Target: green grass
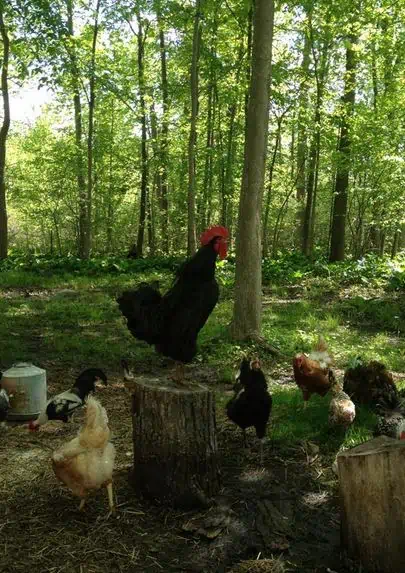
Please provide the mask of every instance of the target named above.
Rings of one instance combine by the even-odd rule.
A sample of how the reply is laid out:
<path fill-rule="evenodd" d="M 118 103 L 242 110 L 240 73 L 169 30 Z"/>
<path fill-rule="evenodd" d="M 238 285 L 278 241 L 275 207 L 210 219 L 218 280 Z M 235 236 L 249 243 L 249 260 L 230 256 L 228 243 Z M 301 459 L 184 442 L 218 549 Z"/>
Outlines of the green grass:
<path fill-rule="evenodd" d="M 403 372 L 405 361 L 405 308 L 403 295 L 358 286 L 341 289 L 327 279 L 314 281 L 310 279 L 291 290 L 291 284 L 267 288 L 264 296 L 263 335 L 272 344 L 279 348 L 288 358 L 277 361 L 269 353 L 259 352 L 266 371 L 275 382 L 271 384 L 274 401 L 271 429 L 271 439 L 283 446 L 305 439 L 319 443 L 327 455 L 370 438 L 375 418 L 367 409 L 359 409 L 356 421 L 345 436 L 330 433 L 327 423 L 329 398 L 312 397 L 307 410 L 303 411 L 301 394 L 293 384 L 291 358 L 296 352 L 309 350 L 319 334 L 325 336 L 338 368 L 344 369 L 354 355 L 383 361 L 391 371 Z M 172 272 L 153 269 L 149 271 L 94 276 L 66 273 L 52 275 L 10 270 L 0 272 L 0 336 L 1 342 L 0 367 L 5 368 L 18 360 L 28 360 L 47 368 L 68 368 L 76 372 L 92 364 L 117 372 L 121 356 L 129 357 L 135 368 L 145 363 L 157 363 L 158 359 L 153 348 L 132 338 L 114 300 L 119 292 L 141 281 L 159 279 L 164 289 L 171 282 Z M 232 382 L 242 351 L 259 351 L 252 344 L 234 342 L 229 338 L 228 329 L 232 314 L 232 290 L 222 287 L 221 299 L 199 336 L 199 351 L 195 361 L 214 368 L 220 382 Z M 277 384 L 277 378 L 281 374 L 292 382 L 286 385 Z M 219 402 L 222 406 L 229 397 L 219 395 Z"/>

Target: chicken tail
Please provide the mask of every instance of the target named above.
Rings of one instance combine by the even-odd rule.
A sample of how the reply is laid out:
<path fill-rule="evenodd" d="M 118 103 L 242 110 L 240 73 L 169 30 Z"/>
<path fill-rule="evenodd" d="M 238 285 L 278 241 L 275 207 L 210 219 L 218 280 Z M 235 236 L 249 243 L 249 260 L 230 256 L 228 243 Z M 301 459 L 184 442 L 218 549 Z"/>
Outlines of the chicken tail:
<path fill-rule="evenodd" d="M 161 333 L 161 325 L 159 321 L 160 314 L 158 311 L 158 306 L 162 299 L 160 292 L 151 285 L 143 283 L 134 291 L 124 291 L 117 300 L 121 312 L 127 320 L 128 328 L 134 337 L 150 344 L 156 344 L 159 340 Z"/>
<path fill-rule="evenodd" d="M 328 352 L 326 341 L 322 335 L 319 335 L 317 343 L 314 349 L 315 351 L 322 352 Z"/>
<path fill-rule="evenodd" d="M 80 445 L 85 448 L 103 448 L 107 443 L 110 437 L 110 430 L 108 424 L 108 417 L 105 409 L 95 397 L 89 396 L 86 402 L 86 416 L 85 423 L 78 436 Z"/>

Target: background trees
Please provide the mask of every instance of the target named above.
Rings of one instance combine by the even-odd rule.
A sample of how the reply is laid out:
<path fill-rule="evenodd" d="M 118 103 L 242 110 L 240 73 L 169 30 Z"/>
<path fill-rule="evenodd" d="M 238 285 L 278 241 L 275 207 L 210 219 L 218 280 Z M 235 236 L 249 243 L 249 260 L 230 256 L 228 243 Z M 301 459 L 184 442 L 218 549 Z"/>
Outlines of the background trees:
<path fill-rule="evenodd" d="M 9 249 L 92 255 L 122 252 L 136 242 L 144 255 L 193 250 L 193 240 L 207 224 L 222 223 L 230 227 L 232 244 L 236 235 L 244 155 L 245 128 L 249 129 L 247 98 L 251 65 L 252 31 L 252 6 L 250 2 L 144 0 L 136 5 L 128 0 L 82 2 L 78 0 L 5 0 L 1 3 L 10 40 L 9 78 L 11 118 L 4 183 L 7 194 Z M 395 252 L 403 246 L 404 124 L 404 1 L 382 0 L 376 3 L 348 0 L 336 7 L 327 2 L 286 2 L 276 7 L 273 47 L 273 70 L 261 228 L 264 256 L 291 249 L 300 250 L 307 255 L 327 252 L 334 261 L 343 257 L 343 234 L 348 255 L 360 256 L 368 252 Z M 13 121 L 13 97 L 30 85 L 39 85 L 53 96 L 39 119 L 24 125 Z M 2 238 L 6 234 L 3 200 L 0 206 Z M 338 229 L 344 210 L 346 223 L 344 231 Z M 2 54 L 8 46 L 2 37 Z"/>

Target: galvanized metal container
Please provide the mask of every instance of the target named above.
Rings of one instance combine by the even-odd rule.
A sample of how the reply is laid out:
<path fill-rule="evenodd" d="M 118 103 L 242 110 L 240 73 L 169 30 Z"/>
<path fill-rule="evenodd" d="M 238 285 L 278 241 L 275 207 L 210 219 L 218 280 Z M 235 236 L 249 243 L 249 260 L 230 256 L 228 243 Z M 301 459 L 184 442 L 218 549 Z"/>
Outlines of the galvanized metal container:
<path fill-rule="evenodd" d="M 8 393 L 10 400 L 10 408 L 7 419 L 10 420 L 28 420 L 35 419 L 44 408 L 47 400 L 47 394 L 46 371 L 30 363 L 21 362 L 13 365 L 11 368 L 4 372 L 1 381 L 1 385 Z"/>

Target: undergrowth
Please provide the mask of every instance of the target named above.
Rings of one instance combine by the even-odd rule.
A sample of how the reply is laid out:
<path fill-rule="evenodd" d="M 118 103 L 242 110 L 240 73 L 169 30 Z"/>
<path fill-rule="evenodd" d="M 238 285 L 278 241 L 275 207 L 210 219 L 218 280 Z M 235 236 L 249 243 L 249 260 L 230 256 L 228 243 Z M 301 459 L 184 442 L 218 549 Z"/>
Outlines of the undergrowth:
<path fill-rule="evenodd" d="M 327 265 L 319 261 L 298 266 L 301 257 L 280 258 L 278 262 L 264 262 L 263 317 L 263 335 L 266 340 L 281 351 L 283 357 L 278 359 L 255 345 L 231 340 L 228 330 L 233 308 L 233 285 L 234 267 L 232 262 L 219 262 L 217 274 L 221 287 L 221 299 L 199 336 L 199 351 L 194 362 L 212 368 L 219 383 L 232 382 L 242 352 L 258 352 L 271 381 L 274 404 L 271 426 L 271 439 L 282 446 L 305 438 L 321 444 L 326 454 L 331 454 L 341 447 L 348 447 L 371 437 L 375 418 L 367 409 L 360 409 L 355 423 L 344 437 L 330 433 L 327 423 L 327 398 L 312 397 L 307 411 L 303 411 L 301 394 L 292 382 L 291 359 L 295 353 L 310 350 L 320 333 L 324 336 L 335 359 L 337 368 L 343 370 L 355 356 L 383 361 L 388 368 L 400 373 L 404 371 L 405 355 L 405 317 L 404 290 L 392 288 L 394 276 L 404 272 L 399 259 L 394 270 L 389 260 L 373 261 L 370 257 L 362 263 L 351 261 L 342 265 Z M 176 258 L 168 259 L 162 265 L 156 260 L 120 260 L 124 267 L 109 259 L 107 267 L 100 261 L 71 261 L 71 267 L 55 267 L 53 262 L 40 257 L 26 270 L 18 270 L 23 261 L 16 259 L 2 263 L 0 275 L 0 336 L 1 344 L 0 367 L 4 369 L 19 360 L 28 360 L 51 371 L 56 369 L 68 371 L 69 380 L 82 369 L 94 365 L 116 373 L 120 370 L 120 359 L 125 356 L 130 360 L 135 372 L 150 365 L 158 366 L 161 362 L 153 348 L 132 338 L 114 300 L 121 291 L 144 281 L 158 279 L 163 290 L 168 287 L 181 260 Z M 220 393 L 219 400 L 221 407 L 228 398 Z"/>

